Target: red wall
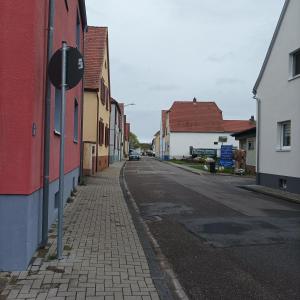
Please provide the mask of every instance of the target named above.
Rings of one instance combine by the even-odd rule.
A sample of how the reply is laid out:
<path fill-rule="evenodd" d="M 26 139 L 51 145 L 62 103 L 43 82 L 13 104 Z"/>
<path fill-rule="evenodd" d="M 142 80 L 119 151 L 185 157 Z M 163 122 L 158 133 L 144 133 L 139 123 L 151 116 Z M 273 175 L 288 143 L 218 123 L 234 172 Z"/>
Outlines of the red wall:
<path fill-rule="evenodd" d="M 1 42 L 0 55 L 0 80 L 1 84 L 0 93 L 0 194 L 30 194 L 42 186 L 43 174 L 43 136 L 46 68 L 47 52 L 47 32 L 48 0 L 15 0 L 13 1 L 0 1 L 0 38 Z M 76 25 L 77 1 L 69 1 L 69 11 L 66 10 L 65 1 L 55 1 L 54 51 L 60 47 L 62 38 L 74 46 L 76 38 Z M 79 110 L 79 131 L 78 136 L 80 137 L 81 84 L 72 90 L 67 92 L 66 139 L 66 152 L 65 173 L 79 167 L 80 155 L 80 140 L 77 145 L 73 141 L 73 121 L 74 99 L 77 95 Z M 54 135 L 54 89 L 53 87 L 51 103 L 51 143 L 50 182 L 58 177 L 59 142 L 60 137 Z M 32 126 L 34 122 L 37 127 L 37 135 L 32 137 Z"/>

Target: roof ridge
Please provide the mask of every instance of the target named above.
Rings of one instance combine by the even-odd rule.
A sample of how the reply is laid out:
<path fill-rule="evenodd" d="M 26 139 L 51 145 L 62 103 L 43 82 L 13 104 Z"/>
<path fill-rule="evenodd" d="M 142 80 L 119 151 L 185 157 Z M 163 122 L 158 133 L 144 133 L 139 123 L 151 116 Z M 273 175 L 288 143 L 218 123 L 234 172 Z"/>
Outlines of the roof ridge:
<path fill-rule="evenodd" d="M 257 79 L 253 88 L 252 94 L 256 95 L 258 87 L 259 87 L 261 81 L 268 62 L 272 52 L 274 46 L 283 21 L 290 2 L 290 0 L 285 0 L 284 6 L 283 7 L 278 21 L 274 32 L 268 49 L 262 66 Z"/>

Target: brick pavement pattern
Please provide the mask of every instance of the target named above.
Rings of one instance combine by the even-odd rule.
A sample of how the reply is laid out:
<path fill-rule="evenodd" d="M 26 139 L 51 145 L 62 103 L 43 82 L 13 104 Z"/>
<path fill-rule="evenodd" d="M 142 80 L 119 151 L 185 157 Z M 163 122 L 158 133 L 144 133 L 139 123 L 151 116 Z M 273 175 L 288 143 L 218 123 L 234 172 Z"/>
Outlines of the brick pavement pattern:
<path fill-rule="evenodd" d="M 54 258 L 56 247 L 56 225 L 52 226 L 49 235 L 49 248 L 47 253 L 37 252 L 27 270 L 22 272 L 0 273 L 0 279 L 5 279 L 7 283 L 1 294 L 0 299 L 70 300 L 77 299 L 132 300 L 136 299 L 147 300 L 157 300 L 159 297 L 151 277 L 146 257 L 140 242 L 120 186 L 119 175 L 123 163 L 114 163 L 110 168 L 93 177 L 87 178 L 87 185 L 79 187 L 74 201 L 66 205 L 64 217 L 64 246 L 63 259 L 59 261 Z"/>

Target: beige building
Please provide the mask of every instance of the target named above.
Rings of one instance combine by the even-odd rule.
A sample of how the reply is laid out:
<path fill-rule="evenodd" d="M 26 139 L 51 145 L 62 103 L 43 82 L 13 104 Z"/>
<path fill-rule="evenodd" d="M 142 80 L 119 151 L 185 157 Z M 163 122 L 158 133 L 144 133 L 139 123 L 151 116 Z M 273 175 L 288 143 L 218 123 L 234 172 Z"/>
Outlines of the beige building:
<path fill-rule="evenodd" d="M 232 136 L 236 138 L 235 139 L 239 141 L 239 149 L 244 150 L 246 155 L 245 158 L 245 168 L 248 173 L 255 174 L 256 168 L 256 127 L 254 127 L 243 131 L 232 134 Z"/>
<path fill-rule="evenodd" d="M 85 67 L 84 90 L 83 126 L 83 167 L 85 175 L 92 175 L 99 171 L 103 170 L 109 166 L 109 141 L 110 107 L 110 82 L 109 61 L 108 38 L 108 29 L 105 27 L 93 27 L 89 26 L 85 38 Z"/>
<path fill-rule="evenodd" d="M 160 157 L 160 131 L 159 131 L 155 133 L 153 141 L 153 151 L 155 155 L 155 157 Z"/>

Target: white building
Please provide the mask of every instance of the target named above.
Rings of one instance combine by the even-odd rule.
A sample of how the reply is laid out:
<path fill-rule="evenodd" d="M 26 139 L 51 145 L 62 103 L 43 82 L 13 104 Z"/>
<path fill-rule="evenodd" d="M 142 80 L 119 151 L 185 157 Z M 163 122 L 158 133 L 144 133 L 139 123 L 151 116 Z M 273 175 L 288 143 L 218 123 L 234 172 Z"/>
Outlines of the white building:
<path fill-rule="evenodd" d="M 264 62 L 253 91 L 257 102 L 258 123 L 257 138 L 257 183 L 269 187 L 282 189 L 296 193 L 300 193 L 300 0 L 286 0 L 285 4 Z"/>
<path fill-rule="evenodd" d="M 111 99 L 111 104 L 110 125 L 110 134 L 109 155 L 109 162 L 112 163 L 116 161 L 120 161 L 122 158 L 122 140 L 123 134 L 122 129 L 123 125 L 122 120 L 122 115 L 121 110 L 117 101 L 112 98 Z"/>
<path fill-rule="evenodd" d="M 175 101 L 170 109 L 162 112 L 162 138 L 163 140 L 161 144 L 162 148 L 162 158 L 167 159 L 189 157 L 190 155 L 190 147 L 204 149 L 215 149 L 219 155 L 221 145 L 232 145 L 238 147 L 238 142 L 231 135 L 232 133 L 248 129 L 254 126 L 253 122 L 250 120 L 223 120 L 222 112 L 218 107 L 215 102 L 200 102 L 195 99 L 192 101 Z"/>

